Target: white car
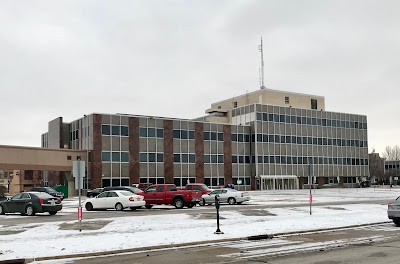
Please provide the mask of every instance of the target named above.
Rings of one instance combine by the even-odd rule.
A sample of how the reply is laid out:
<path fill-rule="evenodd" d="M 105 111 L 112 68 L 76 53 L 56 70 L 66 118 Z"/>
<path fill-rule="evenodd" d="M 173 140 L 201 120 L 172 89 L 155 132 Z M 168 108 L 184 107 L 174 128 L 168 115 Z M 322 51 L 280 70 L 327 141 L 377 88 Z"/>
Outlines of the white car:
<path fill-rule="evenodd" d="M 98 209 L 115 209 L 120 212 L 126 208 L 130 208 L 131 210 L 135 210 L 145 205 L 146 203 L 143 196 L 137 195 L 131 192 L 122 190 L 113 190 L 111 191 L 107 191 L 100 193 L 97 197 L 87 199 L 85 203 L 85 207 L 87 211 L 90 211 Z"/>
<path fill-rule="evenodd" d="M 251 199 L 247 192 L 243 192 L 228 188 L 221 188 L 223 189 L 218 189 L 213 191 L 210 193 L 202 195 L 203 200 L 200 204 L 200 205 L 209 204 L 209 205 L 215 203 L 215 196 L 218 195 L 220 196 L 220 203 L 228 203 L 232 205 L 236 204 L 240 204 Z"/>

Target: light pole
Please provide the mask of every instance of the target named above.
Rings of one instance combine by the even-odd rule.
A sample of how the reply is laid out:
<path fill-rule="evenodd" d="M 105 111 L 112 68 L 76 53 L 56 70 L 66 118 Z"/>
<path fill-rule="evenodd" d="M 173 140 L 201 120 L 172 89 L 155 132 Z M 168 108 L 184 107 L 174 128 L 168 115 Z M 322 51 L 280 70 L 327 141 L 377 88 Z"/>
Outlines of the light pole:
<path fill-rule="evenodd" d="M 84 116 L 84 121 L 85 127 L 84 125 L 85 135 L 85 139 L 86 157 L 86 190 L 90 189 L 89 188 L 89 123 L 87 119 L 86 120 L 87 115 L 85 113 Z"/>

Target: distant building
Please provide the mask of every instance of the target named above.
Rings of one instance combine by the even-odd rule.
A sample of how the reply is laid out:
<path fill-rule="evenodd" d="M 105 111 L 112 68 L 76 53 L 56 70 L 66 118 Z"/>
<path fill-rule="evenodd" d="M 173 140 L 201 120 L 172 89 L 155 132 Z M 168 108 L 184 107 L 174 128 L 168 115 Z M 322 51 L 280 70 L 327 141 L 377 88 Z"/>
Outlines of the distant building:
<path fill-rule="evenodd" d="M 367 140 L 367 117 L 363 115 L 331 112 L 325 111 L 325 97 L 265 89 L 263 89 L 212 104 L 206 112 L 206 116 L 190 120 L 152 116 L 142 116 L 131 114 L 112 114 L 94 113 L 80 118 L 70 123 L 64 123 L 62 117 L 49 122 L 49 130 L 42 135 L 42 148 L 66 148 L 86 150 L 89 160 L 87 188 L 92 188 L 113 185 L 128 185 L 141 182 L 162 183 L 174 183 L 178 186 L 183 186 L 190 182 L 204 183 L 214 188 L 232 183 L 239 189 L 282 189 L 301 188 L 309 184 L 308 167 L 312 166 L 312 175 L 316 177 L 316 182 L 320 187 L 337 185 L 350 186 L 357 183 L 359 178 L 369 176 L 368 144 Z"/>

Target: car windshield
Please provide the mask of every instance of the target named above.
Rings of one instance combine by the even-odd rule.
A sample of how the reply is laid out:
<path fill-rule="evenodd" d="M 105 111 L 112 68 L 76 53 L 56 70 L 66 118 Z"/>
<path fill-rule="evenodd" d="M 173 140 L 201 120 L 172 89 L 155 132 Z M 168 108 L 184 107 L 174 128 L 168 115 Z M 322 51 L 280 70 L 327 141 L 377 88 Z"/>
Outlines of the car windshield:
<path fill-rule="evenodd" d="M 132 196 L 132 193 L 128 191 L 122 191 L 119 193 L 125 196 Z"/>
<path fill-rule="evenodd" d="M 37 192 L 39 193 L 31 193 L 34 195 L 40 198 L 46 199 L 50 198 L 54 198 L 53 196 L 47 193 L 41 192 Z"/>
<path fill-rule="evenodd" d="M 210 190 L 210 188 L 206 185 L 204 184 L 200 187 L 204 190 Z"/>
<path fill-rule="evenodd" d="M 137 193 L 144 192 L 136 187 L 132 187 L 130 188 L 133 192 Z"/>
<path fill-rule="evenodd" d="M 58 192 L 56 190 L 50 187 L 45 187 L 44 189 L 48 192 Z"/>

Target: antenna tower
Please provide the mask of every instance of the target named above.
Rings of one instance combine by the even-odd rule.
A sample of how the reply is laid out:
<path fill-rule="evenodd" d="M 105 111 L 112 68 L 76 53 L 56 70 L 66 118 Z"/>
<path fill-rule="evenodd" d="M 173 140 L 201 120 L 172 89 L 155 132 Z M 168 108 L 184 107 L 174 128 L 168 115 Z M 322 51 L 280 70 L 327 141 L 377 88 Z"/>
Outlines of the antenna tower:
<path fill-rule="evenodd" d="M 264 82 L 264 66 L 263 51 L 263 47 L 262 36 L 261 38 L 261 45 L 258 46 L 259 50 L 261 54 L 261 67 L 259 68 L 260 82 L 260 87 L 261 89 L 265 89 Z"/>

